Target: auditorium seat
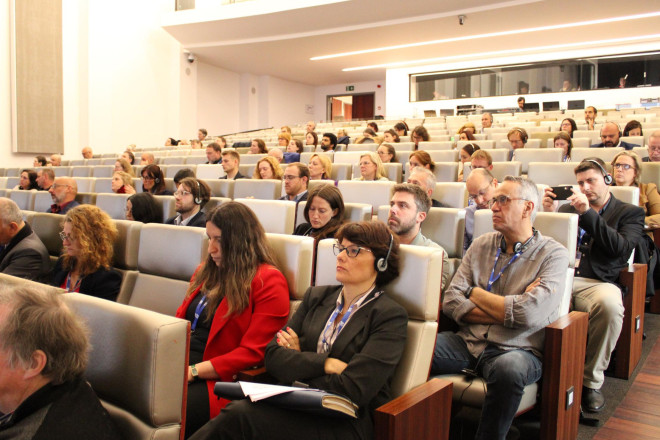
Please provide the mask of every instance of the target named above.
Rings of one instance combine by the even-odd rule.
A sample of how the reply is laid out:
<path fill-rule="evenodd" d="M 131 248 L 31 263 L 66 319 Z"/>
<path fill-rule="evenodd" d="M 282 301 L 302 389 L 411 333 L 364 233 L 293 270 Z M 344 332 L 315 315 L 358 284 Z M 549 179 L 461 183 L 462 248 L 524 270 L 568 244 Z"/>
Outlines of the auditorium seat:
<path fill-rule="evenodd" d="M 81 204 L 89 204 L 94 205 L 96 202 L 96 198 L 97 194 L 92 192 L 78 192 L 75 197 L 75 200 L 79 202 Z"/>
<path fill-rule="evenodd" d="M 458 175 L 458 162 L 436 162 L 434 173 L 438 182 L 456 182 Z"/>
<path fill-rule="evenodd" d="M 51 256 L 51 262 L 54 263 L 60 255 L 62 248 L 62 241 L 59 236 L 59 233 L 62 229 L 63 215 L 41 212 L 36 212 L 31 221 L 31 227 L 43 243 Z"/>
<path fill-rule="evenodd" d="M 218 197 L 233 198 L 234 194 L 234 189 L 235 181 L 226 179 L 203 179 L 198 176 L 199 180 L 204 180 L 211 189 L 211 193 L 213 197 Z"/>
<path fill-rule="evenodd" d="M 92 173 L 94 167 L 90 166 L 75 166 L 71 168 L 71 177 L 84 177 L 86 178 L 91 177 Z"/>
<path fill-rule="evenodd" d="M 634 147 L 632 151 L 633 152 L 639 156 L 640 160 L 646 157 L 648 157 L 648 149 L 645 147 Z"/>
<path fill-rule="evenodd" d="M 335 164 L 352 164 L 350 165 L 358 164 L 361 156 L 367 152 L 363 150 L 361 151 L 347 151 L 337 152 L 334 154 L 334 158 L 333 169 Z"/>
<path fill-rule="evenodd" d="M 96 206 L 106 212 L 112 219 L 119 220 L 125 220 L 126 204 L 127 199 L 132 195 L 128 194 L 102 193 L 97 193 L 96 198 Z"/>
<path fill-rule="evenodd" d="M 45 191 L 38 191 L 35 195 L 34 199 L 33 210 L 36 212 L 46 212 L 52 206 L 53 202 L 52 198 L 49 192 Z"/>
<path fill-rule="evenodd" d="M 25 210 L 34 211 L 34 201 L 37 190 L 12 190 L 9 195 L 9 198 L 15 202 L 21 210 Z"/>
<path fill-rule="evenodd" d="M 576 178 L 574 173 L 575 163 L 571 162 L 554 163 L 542 162 L 530 162 L 528 166 L 528 178 L 538 184 L 544 184 L 549 186 L 572 185 L 576 183 Z"/>
<path fill-rule="evenodd" d="M 529 162 L 556 162 L 554 163 L 562 162 L 563 151 L 558 148 L 534 149 L 530 150 L 523 148 L 524 149 L 519 149 L 514 152 L 514 160 L 521 163 L 521 170 L 522 174 L 527 174 Z"/>
<path fill-rule="evenodd" d="M 459 150 L 429 150 L 428 153 L 434 162 L 458 162 L 459 158 Z"/>
<path fill-rule="evenodd" d="M 91 177 L 100 178 L 110 178 L 113 176 L 114 172 L 114 166 L 108 165 L 104 165 L 102 166 L 96 166 L 92 167 L 92 173 Z"/>
<path fill-rule="evenodd" d="M 72 177 L 76 181 L 78 194 L 79 193 L 83 192 L 88 193 L 94 192 L 95 179 L 91 177 Z"/>
<path fill-rule="evenodd" d="M 644 136 L 621 136 L 620 139 L 621 141 L 636 145 L 640 147 L 644 147 L 645 145 L 645 140 Z"/>
<path fill-rule="evenodd" d="M 208 161 L 206 156 L 205 155 L 201 155 L 201 156 L 197 155 L 193 156 L 192 155 L 190 156 L 185 158 L 185 162 L 183 162 L 187 165 L 194 165 L 192 166 L 204 164 Z"/>
<path fill-rule="evenodd" d="M 294 230 L 295 221 L 296 203 L 291 201 L 281 200 L 265 200 L 238 198 L 234 200 L 249 207 L 255 214 L 267 233 L 292 234 Z"/>
<path fill-rule="evenodd" d="M 208 202 L 204 205 L 203 210 L 205 213 L 209 213 L 211 210 L 220 205 L 227 202 L 231 201 L 231 199 L 230 198 L 220 197 L 211 197 Z"/>
<path fill-rule="evenodd" d="M 361 144 L 348 144 L 345 151 L 348 152 L 363 152 L 365 151 L 376 152 L 379 145 L 380 144 L 374 143 L 365 143 Z"/>
<path fill-rule="evenodd" d="M 596 157 L 601 158 L 607 165 L 613 160 L 614 156 L 625 149 L 618 147 L 620 148 L 573 148 L 571 154 L 571 162 L 574 162 L 573 167 L 575 168 L 580 162 L 586 158 L 592 157 Z"/>
<path fill-rule="evenodd" d="M 342 194 L 344 202 L 371 204 L 372 208 L 372 212 L 376 212 L 378 206 L 385 205 L 389 205 L 389 201 L 391 197 L 391 189 L 395 184 L 395 182 L 375 181 L 371 182 L 365 181 L 348 181 L 344 180 L 338 182 L 338 188 Z"/>
<path fill-rule="evenodd" d="M 493 162 L 503 162 L 508 161 L 508 157 L 509 153 L 508 150 L 504 149 L 499 149 L 491 148 L 493 149 L 488 148 L 490 149 L 482 149 L 490 154 Z"/>
<path fill-rule="evenodd" d="M 183 169 L 191 169 L 195 174 L 196 170 L 196 166 L 194 165 L 186 165 L 182 163 L 178 163 L 180 164 L 173 164 L 167 165 L 165 170 L 163 170 L 166 178 L 174 178 L 177 172 Z"/>
<path fill-rule="evenodd" d="M 331 185 L 335 185 L 335 181 L 331 179 L 317 179 L 313 180 L 310 180 L 308 186 L 308 191 L 310 191 L 316 187 L 322 185 L 330 184 Z M 334 169 L 334 164 L 333 167 Z"/>
<path fill-rule="evenodd" d="M 8 177 L 19 177 L 21 172 L 21 168 L 7 168 L 6 171 L 5 176 Z"/>
<path fill-rule="evenodd" d="M 164 223 L 167 219 L 176 215 L 175 204 L 175 200 L 173 196 L 165 195 L 157 195 L 153 196 L 158 200 L 162 207 L 163 211 L 163 221 Z"/>
<path fill-rule="evenodd" d="M 147 439 L 177 440 L 181 438 L 183 420 L 185 412 L 190 325 L 187 321 L 134 308 L 82 294 L 71 293 L 64 295 L 65 301 L 86 323 L 90 330 L 91 351 L 84 377 L 88 381 L 108 411 L 122 437 L 126 439 Z"/>
<path fill-rule="evenodd" d="M 467 205 L 467 192 L 465 184 L 461 182 L 437 182 L 433 192 L 432 198 L 439 201 L 448 207 L 455 208 L 465 208 Z"/>
<path fill-rule="evenodd" d="M 268 156 L 267 154 L 243 154 L 245 155 L 241 155 L 240 161 L 242 166 L 247 164 L 252 165 L 256 165 L 258 161 Z"/>
<path fill-rule="evenodd" d="M 241 164 L 238 166 L 239 170 L 240 173 L 247 178 L 252 178 L 254 171 L 256 168 L 256 163 L 252 164 Z"/>
<path fill-rule="evenodd" d="M 427 151 L 432 150 L 452 150 L 455 146 L 454 142 L 450 141 L 441 141 L 435 142 L 431 141 L 425 142 L 423 141 L 418 143 L 418 149 Z"/>
<path fill-rule="evenodd" d="M 464 146 L 468 144 L 473 144 L 477 145 L 482 149 L 494 149 L 495 147 L 495 141 L 493 140 L 486 140 L 464 141 L 466 140 L 460 141 L 460 140 L 456 142 L 456 149 L 459 150 Z"/>
<path fill-rule="evenodd" d="M 139 246 L 140 234 L 143 223 L 135 221 L 121 220 L 117 220 L 113 222 L 117 229 L 117 237 L 113 246 L 113 267 L 121 273 L 122 277 L 122 281 L 119 294 L 118 293 L 117 302 L 127 304 L 130 297 L 130 294 L 133 290 L 137 276 L 137 262 Z"/>
<path fill-rule="evenodd" d="M 203 180 L 210 180 L 217 179 L 226 175 L 221 165 L 217 164 L 202 164 L 197 166 L 196 177 Z"/>
<path fill-rule="evenodd" d="M 68 166 L 60 166 L 58 167 L 52 167 L 52 169 L 56 177 L 68 177 L 70 176 L 72 171 L 72 167 Z"/>
<path fill-rule="evenodd" d="M 334 158 L 334 153 L 333 151 L 330 151 L 326 152 L 305 152 L 301 153 L 300 162 L 305 164 L 309 164 L 309 162 L 312 156 L 316 154 L 325 156 L 329 158 L 332 163 Z"/>
<path fill-rule="evenodd" d="M 94 189 L 94 190 L 97 194 L 106 193 L 113 193 L 112 188 L 112 178 L 96 178 Z"/>
<path fill-rule="evenodd" d="M 234 188 L 234 198 L 241 198 L 254 197 L 255 199 L 270 200 L 276 200 L 281 197 L 283 184 L 282 180 L 274 179 L 239 179 L 235 181 Z"/>
<path fill-rule="evenodd" d="M 160 165 L 184 165 L 186 162 L 186 156 L 168 156 L 166 157 L 162 157 L 159 162 Z"/>

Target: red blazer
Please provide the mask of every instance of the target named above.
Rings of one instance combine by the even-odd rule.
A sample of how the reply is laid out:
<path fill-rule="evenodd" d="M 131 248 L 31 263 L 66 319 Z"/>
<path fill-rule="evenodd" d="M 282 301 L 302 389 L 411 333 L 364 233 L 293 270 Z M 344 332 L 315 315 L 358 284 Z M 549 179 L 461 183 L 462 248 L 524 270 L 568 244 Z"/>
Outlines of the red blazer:
<path fill-rule="evenodd" d="M 289 315 L 289 293 L 287 281 L 281 272 L 273 266 L 263 264 L 259 267 L 251 285 L 249 306 L 240 314 L 227 316 L 227 300 L 223 299 L 216 310 L 211 326 L 209 336 L 203 357 L 203 361 L 210 361 L 220 379 L 207 380 L 211 418 L 215 417 L 229 401 L 223 399 L 218 400 L 212 391 L 216 381 L 235 381 L 237 372 L 253 366 L 263 364 L 266 345 L 286 323 Z M 185 319 L 186 312 L 191 302 L 200 293 L 201 287 L 183 301 L 175 316 Z"/>

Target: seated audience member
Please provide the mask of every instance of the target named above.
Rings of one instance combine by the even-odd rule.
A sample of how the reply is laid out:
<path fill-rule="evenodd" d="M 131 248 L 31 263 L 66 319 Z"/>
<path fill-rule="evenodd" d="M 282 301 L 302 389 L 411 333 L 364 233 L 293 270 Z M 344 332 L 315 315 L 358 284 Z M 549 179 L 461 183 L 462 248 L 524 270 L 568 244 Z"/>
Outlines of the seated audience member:
<path fill-rule="evenodd" d="M 92 159 L 93 157 L 93 152 L 91 148 L 87 146 L 83 148 L 81 153 L 84 159 Z"/>
<path fill-rule="evenodd" d="M 120 158 L 123 159 L 125 159 L 131 166 L 134 165 L 135 159 L 134 153 L 129 150 L 127 150 L 123 152 Z"/>
<path fill-rule="evenodd" d="M 573 91 L 575 90 L 572 86 L 570 81 L 568 80 L 564 80 L 563 83 L 562 88 L 558 91 L 563 92 Z"/>
<path fill-rule="evenodd" d="M 482 126 L 480 133 L 485 133 L 485 129 L 487 128 L 491 128 L 493 124 L 493 117 L 491 113 L 483 113 L 481 118 Z"/>
<path fill-rule="evenodd" d="M 196 177 L 195 172 L 193 169 L 189 168 L 182 168 L 175 173 L 173 180 L 175 187 L 178 187 L 179 183 L 185 178 L 190 177 L 194 178 Z"/>
<path fill-rule="evenodd" d="M 492 157 L 489 152 L 480 149 L 476 151 L 472 154 L 471 161 L 471 168 L 472 170 L 480 168 L 484 168 L 492 172 L 493 164 Z"/>
<path fill-rule="evenodd" d="M 147 152 L 143 152 L 141 155 L 140 165 L 147 165 L 154 164 L 155 162 L 155 158 L 153 154 Z"/>
<path fill-rule="evenodd" d="M 285 191 L 286 195 L 282 196 L 279 200 L 288 200 L 298 202 L 307 200 L 308 194 L 307 190 L 310 177 L 309 167 L 299 162 L 288 164 L 285 170 L 283 176 Z"/>
<path fill-rule="evenodd" d="M 115 162 L 114 171 L 114 172 L 121 171 L 125 173 L 130 175 L 131 177 L 135 177 L 135 174 L 133 168 L 126 159 L 120 158 Z"/>
<path fill-rule="evenodd" d="M 600 390 L 604 381 L 604 371 L 608 365 L 622 327 L 624 310 L 621 291 L 617 285 L 620 271 L 628 266 L 627 262 L 632 252 L 641 240 L 644 226 L 644 212 L 642 208 L 618 200 L 610 193 L 608 184 L 613 177 L 605 171 L 605 165 L 600 158 L 587 158 L 578 164 L 574 171 L 580 191 L 568 198 L 568 202 L 560 207 L 558 211 L 579 214 L 579 232 L 577 250 L 581 256 L 579 263 L 576 267 L 573 285 L 573 304 L 575 310 L 589 313 L 589 321 L 581 407 L 588 412 L 600 412 L 605 404 L 605 399 Z M 546 188 L 543 201 L 544 211 L 556 211 L 555 195 L 550 188 Z"/>
<path fill-rule="evenodd" d="M 162 223 L 163 219 L 163 210 L 162 205 L 150 192 L 145 192 L 132 195 L 127 199 L 125 216 L 126 220 L 137 221 L 144 223 Z"/>
<path fill-rule="evenodd" d="M 627 150 L 631 150 L 635 147 L 637 147 L 640 145 L 632 144 L 628 143 L 620 140 L 621 133 L 619 127 L 616 123 L 612 122 L 606 122 L 602 127 L 600 131 L 600 135 L 602 142 L 598 144 L 591 145 L 591 148 L 604 148 L 621 147 Z"/>
<path fill-rule="evenodd" d="M 38 174 L 35 170 L 31 169 L 25 169 L 21 171 L 19 179 L 19 184 L 12 189 L 17 190 L 38 190 L 39 188 L 37 181 Z"/>
<path fill-rule="evenodd" d="M 277 162 L 278 163 L 283 163 L 284 159 L 284 155 L 283 151 L 279 148 L 273 148 L 269 150 L 268 155 L 274 158 Z"/>
<path fill-rule="evenodd" d="M 353 179 L 353 180 L 368 181 L 388 181 L 384 167 L 377 153 L 373 152 L 365 152 L 360 157 L 359 162 L 360 172 L 361 176 Z"/>
<path fill-rule="evenodd" d="M 48 191 L 50 193 L 53 203 L 50 208 L 46 211 L 47 213 L 66 214 L 71 209 L 81 204 L 75 200 L 77 193 L 77 183 L 73 178 L 65 177 L 56 177 L 53 184 Z"/>
<path fill-rule="evenodd" d="M 588 130 L 594 130 L 594 125 L 595 125 L 598 112 L 596 108 L 592 106 L 589 106 L 585 108 L 585 122 L 588 126 Z"/>
<path fill-rule="evenodd" d="M 321 141 L 321 150 L 324 151 L 333 151 L 336 149 L 337 145 L 337 136 L 332 133 L 324 133 L 322 138 Z"/>
<path fill-rule="evenodd" d="M 640 179 L 642 171 L 640 158 L 636 153 L 626 151 L 622 151 L 615 156 L 611 163 L 613 172 L 614 184 L 617 186 L 635 186 L 639 188 L 639 206 L 645 211 L 645 224 L 649 226 L 656 227 L 660 226 L 660 196 L 656 183 L 641 183 Z"/>
<path fill-rule="evenodd" d="M 294 163 L 300 161 L 301 154 L 304 150 L 302 141 L 298 139 L 292 139 L 287 147 L 286 152 L 283 153 L 283 159 L 284 163 Z"/>
<path fill-rule="evenodd" d="M 377 136 L 375 131 L 374 130 L 370 128 L 366 128 L 363 132 L 361 137 L 356 140 L 355 142 L 356 144 L 371 143 L 375 143 L 376 141 Z"/>
<path fill-rule="evenodd" d="M 424 142 L 430 141 L 430 137 L 425 127 L 421 126 L 417 126 L 412 130 L 411 135 L 411 141 L 414 142 L 414 150 L 419 150 L 419 143 L 423 141 Z"/>
<path fill-rule="evenodd" d="M 348 145 L 350 142 L 350 138 L 347 133 L 345 129 L 338 129 L 337 134 L 337 145 L 341 144 Z"/>
<path fill-rule="evenodd" d="M 398 143 L 400 142 L 400 138 L 396 131 L 392 129 L 388 129 L 390 130 L 386 130 L 383 134 L 383 141 L 389 143 Z"/>
<path fill-rule="evenodd" d="M 476 435 L 477 439 L 505 439 L 522 397 L 525 386 L 538 381 L 541 377 L 545 326 L 559 318 L 559 307 L 565 285 L 568 250 L 552 239 L 543 236 L 532 227 L 537 210 L 538 193 L 535 183 L 524 178 L 507 176 L 490 202 L 493 213 L 493 227 L 496 231 L 476 238 L 465 255 L 443 299 L 442 312 L 458 324 L 459 332 L 438 333 L 431 370 L 433 374 L 459 373 L 466 370 L 485 379 L 488 387 Z"/>
<path fill-rule="evenodd" d="M 648 157 L 645 157 L 641 160 L 644 162 L 660 162 L 660 130 L 656 130 L 651 134 L 649 138 L 647 147 L 648 151 Z"/>
<path fill-rule="evenodd" d="M 40 190 L 48 191 L 53 184 L 55 178 L 55 174 L 53 170 L 48 168 L 43 169 L 38 171 L 36 180 L 38 186 Z"/>
<path fill-rule="evenodd" d="M 332 173 L 332 163 L 328 157 L 322 154 L 315 154 L 311 156 L 310 161 L 308 165 L 310 176 L 310 180 L 327 180 L 331 179 Z"/>
<path fill-rule="evenodd" d="M 222 412 L 203 427 L 193 439 L 266 439 L 319 438 L 321 432 L 326 438 L 373 439 L 373 411 L 392 398 L 390 384 L 403 352 L 406 337 L 407 317 L 405 310 L 385 293 L 384 287 L 399 276 L 399 242 L 382 222 L 346 223 L 335 235 L 338 243 L 333 247 L 337 258 L 337 280 L 343 285 L 310 287 L 305 295 L 302 303 L 285 327 L 271 340 L 266 349 L 265 362 L 266 370 L 281 383 L 290 384 L 297 381 L 347 397 L 360 407 L 358 418 L 320 416 L 316 414 L 265 404 L 252 403 L 248 399 L 233 401 Z M 335 327 L 336 317 L 344 314 L 350 317 L 348 324 Z M 386 262 L 386 268 L 381 272 L 376 269 L 376 264 L 382 257 Z"/>
<path fill-rule="evenodd" d="M 239 170 L 240 160 L 240 155 L 236 151 L 232 150 L 226 150 L 222 152 L 222 167 L 225 173 L 225 176 L 219 178 L 222 179 L 234 180 L 238 179 L 247 178 L 247 177 L 241 174 Z"/>
<path fill-rule="evenodd" d="M 200 143 L 201 142 L 205 141 L 208 134 L 207 130 L 204 128 L 200 128 L 199 130 L 198 128 L 197 139 Z"/>
<path fill-rule="evenodd" d="M 191 149 L 201 149 L 202 147 L 202 142 L 197 139 L 193 139 L 191 140 L 190 141 Z"/>
<path fill-rule="evenodd" d="M 116 171 L 113 175 L 111 183 L 111 188 L 114 193 L 121 194 L 135 194 L 136 191 L 134 185 L 132 176 L 122 171 Z"/>
<path fill-rule="evenodd" d="M 252 179 L 273 179 L 282 180 L 283 171 L 279 163 L 276 159 L 270 156 L 266 156 L 268 157 L 263 158 L 258 161 L 253 174 Z"/>
<path fill-rule="evenodd" d="M 134 153 L 135 153 L 137 146 L 136 148 L 136 144 L 130 144 L 126 147 L 125 151 L 130 151 Z"/>
<path fill-rule="evenodd" d="M 405 121 L 401 121 L 401 122 L 396 123 L 393 128 L 399 136 L 407 136 L 408 134 L 409 128 L 406 122 Z"/>
<path fill-rule="evenodd" d="M 623 132 L 623 136 L 643 136 L 642 126 L 640 122 L 635 120 L 630 120 L 626 125 Z"/>
<path fill-rule="evenodd" d="M 507 138 L 509 142 L 511 148 L 509 156 L 509 160 L 515 160 L 515 150 L 519 149 L 524 148 L 528 140 L 528 136 L 527 131 L 523 128 L 515 127 L 507 133 Z"/>
<path fill-rule="evenodd" d="M 164 146 L 178 146 L 179 142 L 179 141 L 171 137 L 166 139 Z"/>
<path fill-rule="evenodd" d="M 562 162 L 571 162 L 571 153 L 573 146 L 571 137 L 567 132 L 561 131 L 553 138 L 554 147 L 562 149 Z"/>
<path fill-rule="evenodd" d="M 480 150 L 479 146 L 473 143 L 469 143 L 460 148 L 459 155 L 459 161 L 458 182 L 463 182 L 464 178 L 463 171 L 465 163 L 471 163 L 471 159 L 474 152 Z"/>
<path fill-rule="evenodd" d="M 21 285 L 4 286 L 0 288 L 0 333 L 2 361 L 0 372 L 3 382 L 0 401 L 0 437 L 4 439 L 83 439 L 116 440 L 122 439 L 111 418 L 84 377 L 90 347 L 86 329 L 82 321 L 65 304 L 61 296 L 50 289 L 25 284 Z"/>
<path fill-rule="evenodd" d="M 35 157 L 33 161 L 33 166 L 36 167 L 44 167 L 48 165 L 48 163 L 44 155 L 39 155 Z"/>
<path fill-rule="evenodd" d="M 288 126 L 282 126 L 281 128 L 281 132 L 284 133 L 288 133 L 290 136 L 292 133 L 292 131 L 290 127 Z"/>
<path fill-rule="evenodd" d="M 396 162 L 396 150 L 391 144 L 387 143 L 383 143 L 377 148 L 377 153 L 380 158 L 382 163 L 389 163 Z"/>
<path fill-rule="evenodd" d="M 445 207 L 445 205 L 438 201 L 432 198 L 436 183 L 436 176 L 428 169 L 421 167 L 415 167 L 409 174 L 407 183 L 414 184 L 422 188 L 428 195 L 431 200 L 431 207 Z"/>
<path fill-rule="evenodd" d="M 526 102 L 524 97 L 519 97 L 517 100 L 517 106 L 518 106 L 515 110 L 515 112 L 523 112 L 525 111 L 524 107 Z"/>
<path fill-rule="evenodd" d="M 176 215 L 166 220 L 165 223 L 180 226 L 205 227 L 206 223 L 206 214 L 202 210 L 210 198 L 211 194 L 210 188 L 204 181 L 194 178 L 183 178 L 177 187 L 177 191 L 174 192 Z"/>
<path fill-rule="evenodd" d="M 222 148 L 220 144 L 215 142 L 211 142 L 213 143 L 208 144 L 206 148 L 206 152 L 207 160 L 206 164 L 221 164 Z"/>
<path fill-rule="evenodd" d="M 413 151 L 409 156 L 409 167 L 410 173 L 417 167 L 421 167 L 434 172 L 436 165 L 430 156 L 428 152 L 421 150 Z"/>
<path fill-rule="evenodd" d="M 560 130 L 569 134 L 569 135 L 573 139 L 574 131 L 578 129 L 577 126 L 576 121 L 571 118 L 566 118 L 564 119 L 563 119 L 560 126 Z"/>
<path fill-rule="evenodd" d="M 178 146 L 186 146 L 190 145 L 190 143 L 187 139 L 183 139 L 179 141 Z"/>
<path fill-rule="evenodd" d="M 306 236 L 312 236 L 315 240 L 315 248 L 320 240 L 328 238 L 334 238 L 337 231 L 343 225 L 345 208 L 341 192 L 333 185 L 320 185 L 310 191 L 307 202 L 304 209 L 304 217 L 306 221 L 297 226 L 293 235 Z"/>
<path fill-rule="evenodd" d="M 314 146 L 315 150 L 318 144 L 318 136 L 315 132 L 311 131 L 313 132 L 308 132 L 305 137 L 305 144 Z"/>
<path fill-rule="evenodd" d="M 21 210 L 13 200 L 6 198 L 0 198 L 0 273 L 38 281 L 44 280 L 50 271 L 50 261 L 48 252 L 44 245 L 28 224 L 23 219 Z"/>
<path fill-rule="evenodd" d="M 267 154 L 267 150 L 265 142 L 261 139 L 254 139 L 251 143 L 251 148 L 250 146 L 249 154 Z"/>
<path fill-rule="evenodd" d="M 475 136 L 474 135 L 471 131 L 467 130 L 463 130 L 465 131 L 460 132 L 458 139 L 460 141 L 472 141 L 476 140 Z"/>
<path fill-rule="evenodd" d="M 476 129 L 475 124 L 471 122 L 468 122 L 458 129 L 457 134 L 466 133 L 470 132 L 469 133 L 473 135 L 476 131 Z M 467 139 L 470 140 L 475 140 L 473 139 Z"/>
<path fill-rule="evenodd" d="M 262 363 L 266 345 L 286 322 L 289 314 L 289 292 L 286 279 L 276 266 L 276 262 L 262 226 L 254 213 L 247 206 L 234 202 L 228 202 L 215 208 L 209 213 L 205 231 L 209 238 L 208 255 L 192 276 L 185 299 L 177 311 L 176 316 L 191 321 L 191 328 L 186 415 L 186 438 L 190 436 L 213 417 L 217 416 L 228 402 L 215 396 L 213 390 L 216 381 L 234 381 L 238 372 Z"/>
<path fill-rule="evenodd" d="M 306 125 L 306 133 L 315 132 L 316 127 L 316 123 L 313 121 L 308 121 Z"/>
<path fill-rule="evenodd" d="M 288 133 L 284 132 L 278 134 L 278 145 L 281 147 L 287 147 L 291 140 L 291 135 Z"/>
<path fill-rule="evenodd" d="M 69 292 L 78 292 L 109 300 L 114 301 L 119 293 L 122 276 L 110 266 L 113 259 L 113 247 L 117 234 L 117 230 L 111 218 L 103 211 L 94 205 L 81 205 L 67 212 L 60 237 L 63 243 L 62 254 L 58 260 L 53 271 L 52 284 Z"/>
<path fill-rule="evenodd" d="M 465 211 L 465 225 L 463 251 L 465 253 L 472 243 L 474 228 L 474 217 L 476 210 L 485 209 L 489 209 L 489 204 L 498 186 L 498 180 L 485 168 L 478 168 L 471 171 L 466 181 L 466 187 L 468 194 L 469 204 Z"/>
<path fill-rule="evenodd" d="M 51 166 L 55 167 L 63 165 L 62 164 L 62 162 L 61 155 L 55 153 L 50 156 L 50 160 Z"/>
<path fill-rule="evenodd" d="M 153 164 L 144 167 L 141 171 L 141 175 L 143 190 L 143 192 L 149 192 L 155 195 L 172 195 L 172 192 L 166 189 L 164 175 L 161 168 L 157 165 Z"/>
<path fill-rule="evenodd" d="M 370 128 L 376 133 L 379 131 L 377 123 L 373 121 L 367 123 L 367 127 Z"/>
<path fill-rule="evenodd" d="M 408 183 L 396 184 L 392 189 L 392 196 L 390 202 L 390 208 L 388 216 L 388 226 L 399 239 L 400 244 L 405 244 L 437 248 L 443 251 L 443 260 L 442 289 L 445 290 L 449 283 L 449 266 L 446 252 L 441 246 L 424 236 L 421 232 L 421 224 L 426 218 L 431 207 L 431 200 L 428 195 L 420 186 Z"/>
<path fill-rule="evenodd" d="M 223 148 L 227 147 L 227 143 L 226 139 L 222 136 L 218 136 L 216 139 L 216 142 Z"/>

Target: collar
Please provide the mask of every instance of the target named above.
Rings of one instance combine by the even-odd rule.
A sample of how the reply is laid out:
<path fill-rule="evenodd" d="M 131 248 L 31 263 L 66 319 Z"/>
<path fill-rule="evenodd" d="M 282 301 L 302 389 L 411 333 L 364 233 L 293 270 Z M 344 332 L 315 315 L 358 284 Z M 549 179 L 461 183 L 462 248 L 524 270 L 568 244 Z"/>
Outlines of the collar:
<path fill-rule="evenodd" d="M 59 213 L 63 211 L 67 206 L 68 205 L 74 201 L 75 199 L 60 205 L 56 204 L 56 203 L 51 205 L 51 209 L 52 213 Z"/>
<path fill-rule="evenodd" d="M 298 202 L 306 193 L 307 195 L 308 190 L 304 190 L 304 191 L 298 194 L 292 199 L 288 196 L 287 197 L 288 200 Z"/>
<path fill-rule="evenodd" d="M 11 426 L 26 418 L 41 408 L 59 399 L 62 395 L 75 387 L 81 379 L 80 378 L 59 385 L 47 384 L 26 398 L 7 419 L 4 419 L 0 426 L 5 427 Z"/>
<path fill-rule="evenodd" d="M 605 212 L 613 198 L 613 196 L 610 191 L 608 200 L 599 211 L 597 211 L 599 215 L 601 215 Z"/>
<path fill-rule="evenodd" d="M 192 220 L 194 218 L 202 211 L 198 209 L 198 211 L 193 214 L 192 214 L 187 218 L 184 220 L 182 220 L 182 215 L 179 213 L 177 216 L 174 221 L 175 225 L 180 226 L 187 226 Z"/>

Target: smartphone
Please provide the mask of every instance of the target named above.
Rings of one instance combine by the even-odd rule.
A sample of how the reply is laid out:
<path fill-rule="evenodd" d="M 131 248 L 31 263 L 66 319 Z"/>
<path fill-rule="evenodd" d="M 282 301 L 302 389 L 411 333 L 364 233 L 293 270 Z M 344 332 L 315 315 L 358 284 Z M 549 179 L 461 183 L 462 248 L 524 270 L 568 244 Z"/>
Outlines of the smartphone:
<path fill-rule="evenodd" d="M 572 186 L 568 185 L 566 186 L 561 186 L 551 187 L 552 192 L 556 195 L 555 200 L 567 200 L 567 198 L 573 195 L 572 188 Z"/>

